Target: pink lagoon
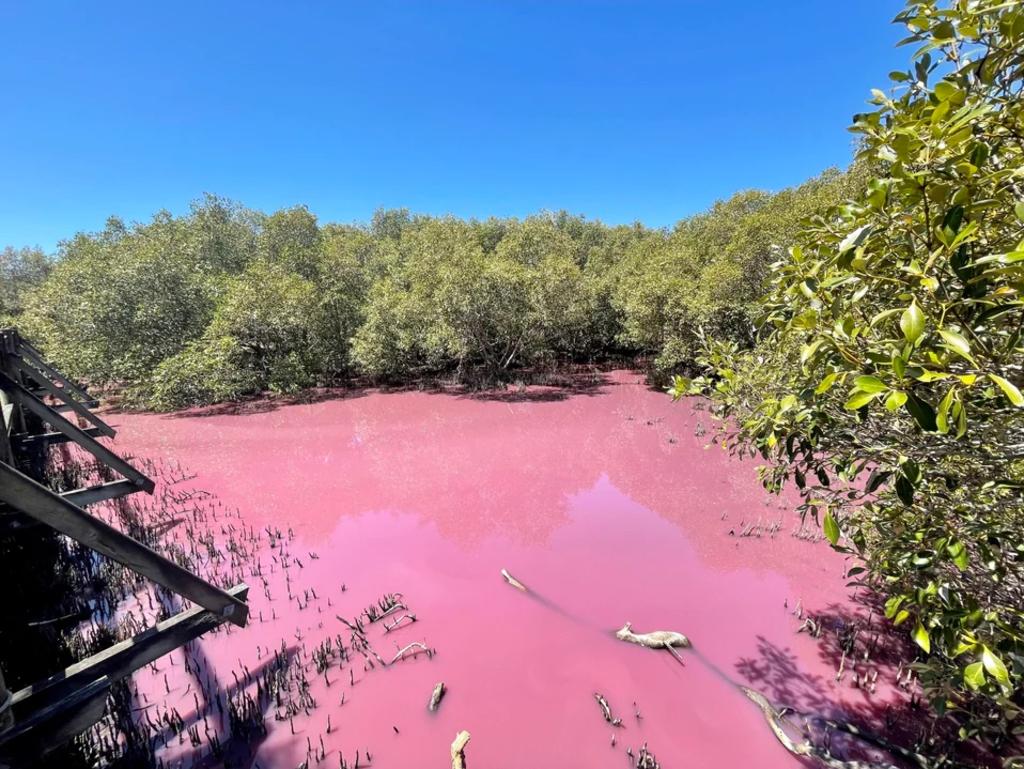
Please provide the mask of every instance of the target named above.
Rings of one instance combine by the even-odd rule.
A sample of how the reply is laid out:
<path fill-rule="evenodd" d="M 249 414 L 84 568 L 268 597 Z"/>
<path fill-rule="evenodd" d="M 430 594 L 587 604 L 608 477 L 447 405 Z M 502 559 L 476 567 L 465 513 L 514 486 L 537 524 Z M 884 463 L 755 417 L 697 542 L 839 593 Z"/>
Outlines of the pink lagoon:
<path fill-rule="evenodd" d="M 778 705 L 877 726 L 894 701 L 891 670 L 851 658 L 838 677 L 834 646 L 799 629 L 814 616 L 831 632 L 862 610 L 849 603 L 845 560 L 802 525 L 792 499 L 768 495 L 759 484 L 755 463 L 734 459 L 711 441 L 715 429 L 699 400 L 674 404 L 636 373 L 618 370 L 572 389 L 532 387 L 485 394 L 363 391 L 336 393 L 305 404 L 268 401 L 169 415 L 112 413 L 118 450 L 177 470 L 156 492 L 185 510 L 201 495 L 226 512 L 171 535 L 198 538 L 197 527 L 222 544 L 232 531 L 250 531 L 255 550 L 248 568 L 250 623 L 246 629 L 210 634 L 190 644 L 193 665 L 183 665 L 181 649 L 135 677 L 139 708 L 172 708 L 189 725 L 205 707 L 192 684 L 200 656 L 205 677 L 241 687 L 273 650 L 287 650 L 307 672 L 310 706 L 290 714 L 268 714 L 269 730 L 243 762 L 248 766 L 447 767 L 452 739 L 463 729 L 471 734 L 465 757 L 471 767 L 624 767 L 635 761 L 644 744 L 663 767 L 794 767 L 802 764 L 777 741 L 760 710 L 738 687 L 751 687 Z M 376 622 L 363 615 L 370 653 L 318 672 L 310 652 L 331 638 L 348 638 L 353 619 L 384 596 L 388 613 Z M 617 640 L 613 632 L 628 621 L 637 632 L 672 629 L 688 636 L 694 647 L 675 656 Z M 157 753 L 171 767 L 217 763 L 178 739 Z M 426 706 L 439 681 L 446 691 L 435 713 Z M 524 593 L 505 583 L 503 568 L 530 589 Z M 610 706 L 613 722 L 606 719 L 597 694 Z"/>

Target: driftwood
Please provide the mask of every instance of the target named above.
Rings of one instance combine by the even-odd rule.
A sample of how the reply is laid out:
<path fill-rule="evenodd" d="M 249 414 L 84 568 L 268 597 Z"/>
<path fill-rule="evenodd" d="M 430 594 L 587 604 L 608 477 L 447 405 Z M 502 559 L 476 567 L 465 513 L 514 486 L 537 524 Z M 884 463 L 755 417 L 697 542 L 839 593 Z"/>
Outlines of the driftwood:
<path fill-rule="evenodd" d="M 472 736 L 468 731 L 463 730 L 458 733 L 451 746 L 451 763 L 452 769 L 466 769 L 465 749 Z"/>
<path fill-rule="evenodd" d="M 526 586 L 510 574 L 506 569 L 502 569 L 501 574 L 508 584 L 517 589 L 523 592 L 529 592 Z"/>
<path fill-rule="evenodd" d="M 433 656 L 434 650 L 430 648 L 423 642 L 412 642 L 396 652 L 391 661 L 385 664 L 389 665 L 393 664 L 399 660 L 405 658 L 405 653 L 414 649 L 413 656 L 421 653 L 426 653 L 429 658 Z"/>
<path fill-rule="evenodd" d="M 594 696 L 600 707 L 605 720 L 612 725 L 618 727 L 622 725 L 621 719 L 613 716 L 610 706 L 606 699 L 599 693 L 595 692 Z"/>
<path fill-rule="evenodd" d="M 673 648 L 687 648 L 691 646 L 689 639 L 683 634 L 673 631 L 654 631 L 646 633 L 634 633 L 630 622 L 627 622 L 615 634 L 619 640 L 640 645 L 652 649 L 668 649 L 677 659 L 682 660 Z"/>
<path fill-rule="evenodd" d="M 433 690 L 429 701 L 428 708 L 429 712 L 436 712 L 446 692 L 446 687 L 443 681 L 438 683 L 437 683 Z"/>
<path fill-rule="evenodd" d="M 782 746 L 795 756 L 815 759 L 831 769 L 898 769 L 894 765 L 886 763 L 841 760 L 831 755 L 828 751 L 817 746 L 806 740 L 796 743 L 791 739 L 782 726 L 782 713 L 774 708 L 764 695 L 757 691 L 741 685 L 739 690 L 761 709 L 771 730 Z M 863 736 L 858 730 L 851 733 Z M 869 742 L 874 742 L 873 738 L 867 737 Z"/>

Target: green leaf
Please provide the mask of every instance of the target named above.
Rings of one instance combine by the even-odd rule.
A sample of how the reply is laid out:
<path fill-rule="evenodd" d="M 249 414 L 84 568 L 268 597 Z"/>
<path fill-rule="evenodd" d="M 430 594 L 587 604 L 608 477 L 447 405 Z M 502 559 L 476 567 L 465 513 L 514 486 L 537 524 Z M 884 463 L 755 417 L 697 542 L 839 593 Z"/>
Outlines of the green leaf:
<path fill-rule="evenodd" d="M 875 376 L 864 375 L 855 378 L 854 382 L 856 389 L 868 393 L 881 393 L 888 389 L 885 383 Z"/>
<path fill-rule="evenodd" d="M 838 374 L 833 372 L 825 376 L 815 389 L 815 393 L 820 395 L 828 391 L 833 386 L 837 379 Z"/>
<path fill-rule="evenodd" d="M 801 365 L 806 364 L 808 360 L 812 359 L 815 353 L 825 339 L 820 338 L 804 347 L 801 352 Z"/>
<path fill-rule="evenodd" d="M 1024 396 L 1016 386 L 1004 378 L 993 374 L 988 374 L 988 377 L 996 384 L 997 384 L 1006 396 L 1014 406 L 1019 407 L 1024 406 Z"/>
<path fill-rule="evenodd" d="M 921 428 L 926 431 L 933 432 L 936 430 L 936 416 L 934 408 L 925 401 L 912 393 L 908 393 L 908 398 L 906 404 L 906 408 Z"/>
<path fill-rule="evenodd" d="M 876 392 L 872 393 L 859 391 L 855 390 L 848 399 L 843 408 L 850 410 L 857 410 L 865 406 L 877 397 L 879 393 Z"/>
<path fill-rule="evenodd" d="M 974 690 L 980 689 L 985 683 L 985 677 L 984 668 L 982 662 L 975 662 L 965 667 L 963 674 L 964 683 L 970 688 Z"/>
<path fill-rule="evenodd" d="M 905 476 L 901 475 L 897 479 L 895 485 L 895 490 L 900 501 L 905 505 L 909 507 L 913 504 L 914 492 L 914 488 L 910 481 Z"/>
<path fill-rule="evenodd" d="M 862 244 L 871 232 L 871 225 L 865 225 L 848 234 L 839 245 L 839 253 L 841 254 Z"/>
<path fill-rule="evenodd" d="M 824 515 L 823 526 L 824 532 L 827 538 L 832 545 L 836 545 L 840 535 L 839 527 L 830 510 Z"/>
<path fill-rule="evenodd" d="M 914 300 L 911 304 L 903 313 L 900 318 L 900 327 L 906 339 L 912 343 L 916 342 L 924 332 L 925 324 L 924 314 Z"/>
<path fill-rule="evenodd" d="M 986 671 L 998 681 L 1002 686 L 1009 686 L 1009 675 L 1006 667 L 1002 660 L 991 651 L 987 646 L 983 646 L 982 651 L 982 661 Z"/>
<path fill-rule="evenodd" d="M 900 595 L 899 595 L 888 598 L 884 605 L 884 614 L 886 618 L 891 619 L 895 616 L 902 603 L 905 601 L 906 596 Z"/>
<path fill-rule="evenodd" d="M 961 570 L 966 570 L 968 566 L 968 557 L 966 547 L 962 542 L 954 540 L 947 545 L 947 550 L 957 567 Z"/>
<path fill-rule="evenodd" d="M 906 403 L 907 399 L 907 395 L 904 391 L 895 390 L 890 393 L 885 402 L 886 409 L 890 411 L 896 411 Z"/>
<path fill-rule="evenodd" d="M 928 632 L 919 620 L 916 625 L 912 634 L 912 637 L 916 644 L 926 653 L 930 653 L 930 638 Z"/>
<path fill-rule="evenodd" d="M 937 429 L 940 434 L 947 434 L 950 428 L 949 417 L 952 406 L 954 402 L 955 392 L 955 388 L 951 387 L 940 402 L 938 408 L 936 418 L 936 423 Z"/>
<path fill-rule="evenodd" d="M 977 364 L 972 356 L 969 342 L 961 334 L 945 329 L 940 329 L 939 333 L 946 342 L 950 349 L 976 366 Z"/>

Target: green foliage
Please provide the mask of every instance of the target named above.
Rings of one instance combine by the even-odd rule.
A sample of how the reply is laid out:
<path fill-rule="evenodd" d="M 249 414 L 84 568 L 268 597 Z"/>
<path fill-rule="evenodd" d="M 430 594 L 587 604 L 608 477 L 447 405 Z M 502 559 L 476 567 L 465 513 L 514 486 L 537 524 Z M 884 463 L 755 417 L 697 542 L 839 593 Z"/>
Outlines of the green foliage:
<path fill-rule="evenodd" d="M 425 221 L 403 232 L 384 275 L 374 283 L 367 302 L 365 322 L 353 341 L 354 357 L 362 370 L 374 376 L 394 377 L 403 373 L 452 369 L 466 375 L 477 370 L 489 378 L 513 366 L 530 365 L 550 356 L 573 357 L 595 348 L 590 343 L 591 296 L 576 258 L 577 244 L 548 218 L 504 222 L 497 240 L 493 227 L 447 219 Z"/>
<path fill-rule="evenodd" d="M 622 259 L 611 300 L 621 315 L 620 342 L 655 356 L 655 370 L 666 374 L 693 363 L 704 336 L 750 346 L 756 301 L 765 291 L 770 264 L 779 257 L 783 245 L 794 238 L 805 219 L 843 199 L 863 184 L 864 169 L 857 165 L 848 173 L 830 171 L 796 188 L 773 194 L 754 191 L 741 192 L 715 205 L 710 211 L 683 221 L 666 237 L 645 237 L 632 243 Z"/>
<path fill-rule="evenodd" d="M 30 290 L 43 282 L 53 267 L 52 262 L 39 248 L 14 248 L 9 246 L 0 251 L 0 321 L 5 318 L 13 318 L 21 313 L 26 295 Z"/>
<path fill-rule="evenodd" d="M 18 283 L 19 326 L 69 372 L 96 385 L 119 386 L 134 404 L 166 409 L 333 382 L 352 375 L 391 380 L 443 375 L 474 383 L 496 381 L 563 361 L 588 361 L 611 356 L 652 356 L 660 373 L 689 367 L 703 337 L 751 342 L 751 302 L 765 287 L 766 265 L 775 249 L 803 219 L 858 183 L 859 174 L 830 172 L 798 188 L 774 194 L 747 191 L 681 223 L 671 232 L 636 225 L 611 227 L 560 211 L 519 219 L 463 220 L 412 215 L 405 209 L 377 211 L 368 226 L 321 225 L 307 207 L 297 206 L 266 215 L 208 195 L 178 218 L 162 211 L 149 223 L 128 225 L 113 217 L 101 233 L 77 235 L 62 245 L 53 271 Z"/>
<path fill-rule="evenodd" d="M 158 362 L 180 351 L 189 340 L 201 334 L 212 314 L 216 290 L 215 271 L 200 259 L 200 239 L 189 229 L 187 220 L 176 220 L 166 214 L 158 214 L 151 224 L 127 229 L 118 220 L 111 220 L 105 231 L 94 237 L 80 235 L 62 245 L 61 258 L 46 282 L 28 298 L 23 319 L 18 320 L 28 336 L 38 342 L 72 375 L 100 381 L 140 381 Z"/>
<path fill-rule="evenodd" d="M 874 110 L 856 117 L 852 130 L 861 137 L 860 160 L 876 170 L 862 195 L 810 223 L 774 269 L 774 289 L 761 305 L 764 341 L 752 352 L 709 343 L 706 361 L 716 375 L 697 384 L 713 392 L 721 415 L 729 420 L 731 446 L 755 451 L 772 463 L 768 480 L 774 488 L 792 480 L 804 492 L 808 513 L 824 516 L 825 534 L 836 548 L 860 557 L 867 570 L 859 579 L 886 597 L 886 616 L 907 630 L 921 651 L 918 677 L 936 716 L 955 718 L 962 739 L 979 737 L 997 747 L 1022 732 L 1024 684 L 1024 476 L 1022 463 L 1024 283 L 1024 109 L 1024 6 L 984 0 L 971 3 L 914 2 L 896 19 L 911 30 L 906 42 L 917 47 L 910 71 L 892 73 L 892 92 L 874 91 Z M 690 389 L 682 378 L 673 387 L 678 395 Z"/>
<path fill-rule="evenodd" d="M 252 371 L 242 365 L 243 353 L 237 341 L 232 336 L 193 341 L 181 352 L 162 361 L 144 382 L 129 391 L 129 400 L 160 410 L 170 410 L 236 399 L 258 390 L 258 384 Z"/>

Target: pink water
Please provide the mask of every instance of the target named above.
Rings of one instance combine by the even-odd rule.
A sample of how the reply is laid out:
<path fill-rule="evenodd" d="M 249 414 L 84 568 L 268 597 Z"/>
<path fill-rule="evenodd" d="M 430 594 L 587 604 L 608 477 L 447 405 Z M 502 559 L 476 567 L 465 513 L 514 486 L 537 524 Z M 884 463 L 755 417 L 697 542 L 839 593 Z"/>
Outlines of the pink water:
<path fill-rule="evenodd" d="M 371 643 L 388 660 L 398 646 L 422 639 L 438 653 L 379 669 L 331 672 L 331 685 L 318 678 L 312 690 L 320 706 L 291 731 L 287 722 L 276 722 L 254 757 L 261 767 L 295 767 L 308 757 L 306 738 L 326 740 L 326 767 L 369 747 L 375 767 L 444 767 L 453 736 L 463 728 L 473 735 L 466 753 L 471 767 L 628 767 L 625 748 L 646 742 L 664 767 L 789 767 L 802 765 L 778 744 L 757 708 L 710 666 L 737 682 L 755 687 L 780 704 L 868 719 L 878 714 L 878 698 L 851 684 L 852 673 L 835 682 L 836 663 L 799 626 L 793 610 L 846 611 L 843 559 L 825 546 L 792 536 L 799 522 L 789 502 L 767 495 L 758 484 L 755 464 L 731 459 L 719 447 L 709 445 L 707 414 L 648 389 L 637 374 L 616 372 L 597 388 L 581 393 L 531 392 L 527 398 L 481 398 L 417 392 L 377 393 L 214 416 L 113 415 L 119 451 L 183 462 L 199 476 L 190 483 L 211 492 L 257 531 L 268 526 L 295 531 L 289 550 L 303 561 L 297 589 L 314 588 L 318 598 L 302 611 L 275 586 L 270 599 L 252 578 L 250 627 L 201 639 L 203 653 L 223 681 L 241 662 L 255 669 L 268 648 L 301 641 L 309 647 L 346 629 L 334 615 L 351 617 L 385 592 L 399 591 L 418 621 L 389 634 L 375 628 Z M 668 655 L 616 641 L 611 632 L 628 620 L 640 631 L 670 629 L 685 633 L 710 665 L 691 655 L 685 668 Z M 172 675 L 165 703 L 189 707 L 194 697 L 174 675 L 180 665 L 160 669 Z M 603 720 L 593 692 L 602 692 L 624 725 L 615 729 Z M 782 524 L 775 536 L 734 536 L 757 521 Z M 438 680 L 449 687 L 438 713 L 427 713 L 427 699 Z M 524 595 L 503 583 L 499 570 L 507 568 L 539 596 Z"/>

